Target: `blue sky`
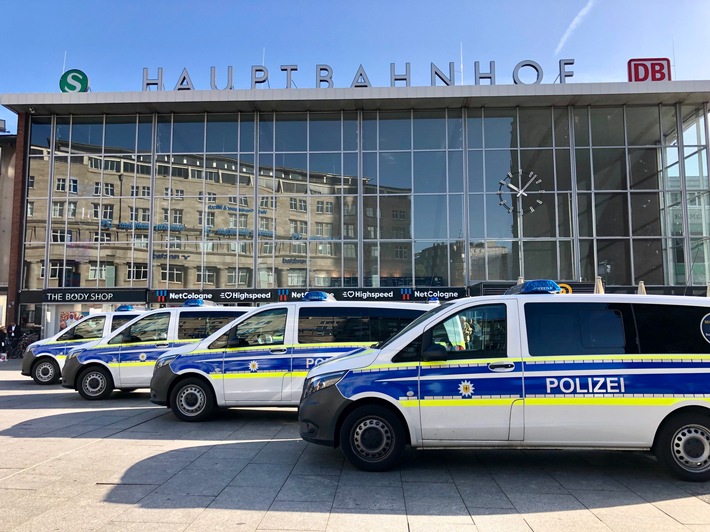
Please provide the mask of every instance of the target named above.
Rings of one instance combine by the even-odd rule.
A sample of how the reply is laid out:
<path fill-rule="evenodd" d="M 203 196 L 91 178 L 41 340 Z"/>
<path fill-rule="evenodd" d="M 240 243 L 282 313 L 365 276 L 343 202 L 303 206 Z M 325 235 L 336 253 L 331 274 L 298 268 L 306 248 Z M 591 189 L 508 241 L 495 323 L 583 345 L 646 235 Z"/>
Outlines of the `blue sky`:
<path fill-rule="evenodd" d="M 280 65 L 298 64 L 293 80 L 299 88 L 315 87 L 315 65 L 325 63 L 333 67 L 335 87 L 349 87 L 361 63 L 373 86 L 389 86 L 389 63 L 396 63 L 401 73 L 406 62 L 411 62 L 412 85 L 429 85 L 429 65 L 433 62 L 446 72 L 450 61 L 455 62 L 457 83 L 461 83 L 461 61 L 463 57 L 463 82 L 471 84 L 474 61 L 496 61 L 497 84 L 512 83 L 512 70 L 517 62 L 530 58 L 544 67 L 544 83 L 554 82 L 559 58 L 575 59 L 571 83 L 626 81 L 626 62 L 633 57 L 670 57 L 675 80 L 710 79 L 710 57 L 707 36 L 710 0 L 484 0 L 452 1 L 410 0 L 341 2 L 303 1 L 154 0 L 111 2 L 95 0 L 74 0 L 67 2 L 39 0 L 7 3 L 2 4 L 4 53 L 0 56 L 0 93 L 56 92 L 63 69 L 79 68 L 89 75 L 92 92 L 141 91 L 143 66 L 153 75 L 163 66 L 165 89 L 172 89 L 186 66 L 196 89 L 209 89 L 211 65 L 217 67 L 219 86 L 226 81 L 227 66 L 233 66 L 235 88 L 250 87 L 251 66 L 264 64 L 270 71 L 270 88 L 284 88 L 286 75 L 280 71 Z M 16 132 L 15 114 L 0 107 L 0 119 L 6 119 L 9 130 Z"/>

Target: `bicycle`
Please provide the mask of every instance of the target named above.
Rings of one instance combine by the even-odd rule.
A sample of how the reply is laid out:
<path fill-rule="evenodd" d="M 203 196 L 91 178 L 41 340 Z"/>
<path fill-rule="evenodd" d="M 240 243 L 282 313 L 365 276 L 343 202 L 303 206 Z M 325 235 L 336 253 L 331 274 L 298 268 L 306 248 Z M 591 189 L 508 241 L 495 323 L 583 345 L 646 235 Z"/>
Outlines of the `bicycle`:
<path fill-rule="evenodd" d="M 28 345 L 39 339 L 39 333 L 35 332 L 28 332 L 23 334 L 20 338 L 10 349 L 7 354 L 7 359 L 19 359 L 23 357 L 24 352 Z"/>

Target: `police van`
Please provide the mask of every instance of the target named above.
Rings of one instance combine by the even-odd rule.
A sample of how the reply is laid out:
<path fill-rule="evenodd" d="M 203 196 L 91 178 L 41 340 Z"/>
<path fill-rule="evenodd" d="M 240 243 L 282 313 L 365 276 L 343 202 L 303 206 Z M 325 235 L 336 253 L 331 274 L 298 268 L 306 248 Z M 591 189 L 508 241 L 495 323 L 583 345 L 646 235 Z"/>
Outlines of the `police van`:
<path fill-rule="evenodd" d="M 144 312 L 140 310 L 134 310 L 132 306 L 125 305 L 112 312 L 94 313 L 74 323 L 51 337 L 34 342 L 28 346 L 24 352 L 21 374 L 27 376 L 31 376 L 37 384 L 46 385 L 58 383 L 61 378 L 61 371 L 68 351 L 78 347 L 93 340 L 97 340 L 115 330 Z"/>
<path fill-rule="evenodd" d="M 191 348 L 167 353 L 158 360 L 151 384 L 151 402 L 170 407 L 177 418 L 186 421 L 201 421 L 209 417 L 216 406 L 298 406 L 304 379 L 309 369 L 328 359 L 387 339 L 432 307 L 424 303 L 335 301 L 323 292 L 307 292 L 302 302 L 268 304 L 258 308 Z"/>
<path fill-rule="evenodd" d="M 89 400 L 105 399 L 115 389 L 130 390 L 149 387 L 155 363 L 159 356 L 174 347 L 195 344 L 248 311 L 247 308 L 204 306 L 202 300 L 191 300 L 181 307 L 152 310 L 136 318 L 110 334 L 69 351 L 62 374 L 62 386 L 78 391 L 83 398 Z"/>
<path fill-rule="evenodd" d="M 308 373 L 299 409 L 300 431 L 304 441 L 339 447 L 349 461 L 363 470 L 382 471 L 396 465 L 406 444 L 418 449 L 454 447 L 581 448 L 653 450 L 658 459 L 683 480 L 710 480 L 710 298 L 621 294 L 555 295 L 560 287 L 549 281 L 532 281 L 519 286 L 517 294 L 465 298 L 442 304 L 419 318 L 383 345 L 321 364 Z"/>

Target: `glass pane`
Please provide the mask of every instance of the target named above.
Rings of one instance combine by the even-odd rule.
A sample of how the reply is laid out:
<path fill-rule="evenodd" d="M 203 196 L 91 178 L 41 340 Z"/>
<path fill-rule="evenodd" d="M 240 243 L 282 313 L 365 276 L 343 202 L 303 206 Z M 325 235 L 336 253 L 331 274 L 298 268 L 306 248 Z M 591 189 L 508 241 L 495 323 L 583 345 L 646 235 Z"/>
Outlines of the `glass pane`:
<path fill-rule="evenodd" d="M 680 173 L 680 168 L 679 155 L 677 147 L 666 148 L 665 152 L 666 158 L 665 157 L 664 180 L 664 189 L 680 190 L 681 186 Z"/>
<path fill-rule="evenodd" d="M 633 253 L 635 273 L 633 282 L 636 286 L 640 280 L 649 285 L 661 285 L 665 283 L 664 261 L 664 253 L 661 239 L 633 239 Z"/>
<path fill-rule="evenodd" d="M 449 238 L 462 240 L 465 234 L 464 229 L 465 214 L 464 209 L 464 198 L 462 194 L 452 194 L 448 196 L 449 204 Z"/>
<path fill-rule="evenodd" d="M 555 241 L 525 241 L 523 245 L 524 269 L 523 273 L 525 278 L 532 279 L 557 279 L 557 250 Z"/>
<path fill-rule="evenodd" d="M 414 193 L 447 193 L 446 165 L 446 152 L 442 151 L 414 152 Z"/>
<path fill-rule="evenodd" d="M 594 252 L 594 240 L 580 240 L 580 265 L 581 269 L 580 274 L 580 280 L 588 282 L 595 280 L 597 270 L 595 265 Z"/>
<path fill-rule="evenodd" d="M 463 192 L 464 181 L 463 176 L 463 151 L 448 151 L 448 189 L 449 193 L 459 192 Z"/>
<path fill-rule="evenodd" d="M 553 150 L 521 150 L 521 156 L 520 165 L 526 177 L 532 172 L 537 176 L 536 182 L 529 185 L 531 188 L 525 190 L 536 190 L 553 191 L 555 187 L 554 175 Z M 529 181 L 529 177 L 525 179 L 524 185 Z M 538 178 L 541 182 L 537 183 Z"/>
<path fill-rule="evenodd" d="M 591 168 L 590 153 L 588 149 L 575 149 L 576 167 L 576 172 L 577 188 L 580 190 L 591 190 Z"/>
<path fill-rule="evenodd" d="M 175 115 L 173 119 L 173 136 L 172 153 L 204 152 L 205 119 L 204 115 Z"/>
<path fill-rule="evenodd" d="M 582 237 L 594 237 L 594 231 L 592 201 L 592 195 L 587 193 L 581 193 L 577 195 L 578 201 L 578 217 L 579 235 Z"/>
<path fill-rule="evenodd" d="M 310 113 L 309 132 L 310 151 L 341 151 L 341 124 L 340 113 Z"/>
<path fill-rule="evenodd" d="M 363 286 L 368 287 L 380 287 L 379 262 L 379 245 L 376 243 L 367 243 L 363 244 Z"/>
<path fill-rule="evenodd" d="M 558 233 L 560 237 L 570 237 L 573 235 L 572 220 L 572 194 L 568 192 L 556 193 L 555 198 L 557 203 L 558 223 Z"/>
<path fill-rule="evenodd" d="M 380 286 L 411 286 L 412 282 L 412 246 L 411 242 L 400 242 L 396 243 L 380 243 L 380 265 L 381 271 L 380 282 Z"/>
<path fill-rule="evenodd" d="M 494 150 L 485 152 L 485 190 L 490 193 L 497 193 L 501 188 L 501 180 L 505 179 L 508 173 L 517 174 L 519 169 L 517 151 L 515 150 Z"/>
<path fill-rule="evenodd" d="M 555 200 L 555 193 L 549 193 L 539 194 L 535 193 L 523 199 L 522 203 L 522 207 L 524 215 L 522 216 L 523 234 L 525 238 L 556 237 Z"/>
<path fill-rule="evenodd" d="M 516 280 L 520 275 L 519 257 L 520 245 L 518 242 L 503 241 L 488 241 L 486 244 L 486 252 L 488 267 L 488 280 Z"/>
<path fill-rule="evenodd" d="M 515 109 L 486 109 L 484 121 L 484 135 L 486 148 L 515 148 L 518 146 L 517 139 L 517 113 Z"/>
<path fill-rule="evenodd" d="M 307 153 L 276 153 L 274 159 L 275 168 L 274 175 L 277 185 L 283 193 L 290 193 L 303 194 L 307 193 Z"/>
<path fill-rule="evenodd" d="M 689 231 L 691 236 L 707 237 L 710 236 L 710 193 L 706 192 L 705 193 L 693 194 L 688 194 L 688 211 Z"/>
<path fill-rule="evenodd" d="M 207 114 L 206 151 L 219 153 L 234 152 L 238 151 L 238 115 L 234 114 Z"/>
<path fill-rule="evenodd" d="M 468 148 L 483 148 L 483 121 L 481 111 L 480 109 L 468 109 L 466 124 L 467 130 L 467 136 Z"/>
<path fill-rule="evenodd" d="M 552 115 L 550 108 L 538 109 L 533 109 L 519 108 L 520 132 L 520 146 L 524 148 L 527 147 L 547 147 L 552 146 L 552 125 L 551 121 Z"/>
<path fill-rule="evenodd" d="M 597 240 L 597 273 L 602 279 L 605 285 L 626 285 L 631 284 L 630 257 L 629 240 Z"/>
<path fill-rule="evenodd" d="M 633 189 L 647 189 L 656 190 L 662 187 L 661 176 L 659 170 L 661 162 L 661 149 L 629 149 L 629 168 L 631 187 Z"/>
<path fill-rule="evenodd" d="M 414 233 L 418 238 L 427 239 L 447 239 L 447 222 L 448 218 L 447 203 L 447 199 L 445 195 L 418 195 L 414 197 L 414 210 L 412 215 L 414 224 Z"/>
<path fill-rule="evenodd" d="M 103 141 L 103 117 L 74 117 L 72 124 L 72 153 L 94 153 L 102 151 Z"/>
<path fill-rule="evenodd" d="M 307 151 L 307 115 L 303 113 L 285 114 L 287 113 L 277 113 L 275 127 L 275 151 Z"/>
<path fill-rule="evenodd" d="M 261 113 L 259 116 L 259 151 L 264 152 L 270 152 L 274 151 L 274 130 L 273 113 Z"/>
<path fill-rule="evenodd" d="M 559 280 L 575 280 L 574 269 L 575 260 L 574 257 L 574 249 L 571 241 L 559 241 L 559 252 L 560 260 L 559 269 L 560 271 Z"/>
<path fill-rule="evenodd" d="M 139 115 L 137 149 L 139 153 L 148 153 L 152 151 L 153 135 L 153 115 Z"/>
<path fill-rule="evenodd" d="M 398 193 L 411 193 L 412 181 L 411 152 L 384 152 L 379 154 L 379 175 L 378 184 L 380 188 L 380 192 Z"/>
<path fill-rule="evenodd" d="M 342 286 L 342 256 L 343 258 L 342 244 L 338 242 L 318 242 L 311 243 L 309 271 L 309 286 L 317 288 L 322 287 L 338 287 Z M 293 257 L 283 257 L 280 262 L 293 261 Z"/>
<path fill-rule="evenodd" d="M 555 150 L 556 166 L 555 170 L 556 174 L 556 190 L 567 191 L 571 190 L 571 169 L 570 154 L 569 150 Z"/>
<path fill-rule="evenodd" d="M 310 217 L 309 232 L 311 236 L 319 240 L 327 240 L 340 239 L 342 223 L 341 214 L 341 198 L 336 196 L 319 196 L 308 197 Z M 300 201 L 301 198 L 296 198 Z"/>
<path fill-rule="evenodd" d="M 468 180 L 469 192 L 484 192 L 483 152 L 482 150 L 470 150 L 468 153 Z M 493 172 L 495 176 L 495 169 L 492 169 Z"/>
<path fill-rule="evenodd" d="M 379 150 L 411 150 L 412 124 L 409 112 L 402 112 L 380 112 L 379 119 Z"/>
<path fill-rule="evenodd" d="M 425 242 L 417 241 L 414 245 L 415 267 L 415 282 L 416 286 L 430 287 L 437 286 L 449 286 L 448 265 L 449 261 L 448 256 L 448 247 L 435 242 Z"/>
<path fill-rule="evenodd" d="M 450 272 L 450 281 L 449 286 L 465 286 L 466 284 L 465 272 L 466 264 L 466 248 L 464 240 L 460 240 L 449 244 Z"/>
<path fill-rule="evenodd" d="M 683 130 L 683 141 L 685 146 L 697 145 L 701 145 L 705 144 L 705 116 L 702 107 L 688 106 L 685 105 L 681 107 Z"/>
<path fill-rule="evenodd" d="M 451 109 L 447 111 L 448 116 L 447 125 L 447 147 L 450 149 L 463 149 L 463 128 L 462 109 Z"/>
<path fill-rule="evenodd" d="M 484 195 L 469 195 L 469 237 L 473 240 L 477 240 L 482 239 L 485 235 L 484 224 L 485 220 L 484 205 Z"/>
<path fill-rule="evenodd" d="M 373 233 L 368 227 L 377 226 L 377 218 L 379 214 L 379 232 L 380 238 L 395 239 L 411 238 L 411 218 L 412 201 L 411 196 L 380 196 L 379 210 L 372 208 L 376 203 L 373 201 L 364 202 L 364 220 L 368 235 Z"/>
<path fill-rule="evenodd" d="M 659 110 L 657 106 L 641 107 L 630 106 L 626 108 L 627 132 L 628 146 L 657 146 L 660 142 L 660 133 Z"/>
<path fill-rule="evenodd" d="M 124 153 L 128 152 L 133 153 L 136 149 L 136 142 L 137 120 L 135 115 L 131 116 L 106 116 L 105 137 L 105 153 Z"/>
<path fill-rule="evenodd" d="M 684 148 L 685 159 L 684 162 L 686 187 L 691 190 L 708 190 L 708 175 L 706 153 L 704 149 L 700 148 Z"/>
<path fill-rule="evenodd" d="M 158 115 L 157 120 L 157 128 L 156 149 L 157 153 L 169 153 L 171 150 L 171 140 L 172 118 L 170 115 Z"/>
<path fill-rule="evenodd" d="M 629 236 L 627 194 L 595 194 L 595 215 L 596 221 L 597 237 L 612 236 Z"/>
<path fill-rule="evenodd" d="M 414 149 L 446 149 L 446 123 L 445 110 L 439 111 L 413 111 Z"/>
<path fill-rule="evenodd" d="M 625 155 L 624 148 L 614 149 L 601 149 L 595 148 L 592 150 L 593 156 L 594 180 L 594 185 L 596 190 L 627 190 Z"/>
<path fill-rule="evenodd" d="M 254 144 L 255 140 L 255 132 L 254 115 L 249 113 L 239 113 L 239 150 L 242 152 L 254 152 L 255 150 Z"/>
<path fill-rule="evenodd" d="M 588 109 L 585 107 L 574 108 L 573 115 L 574 124 L 575 144 L 577 146 L 589 146 L 589 124 Z"/>
<path fill-rule="evenodd" d="M 631 200 L 632 230 L 632 236 L 661 236 L 661 208 L 659 194 L 647 193 L 631 193 Z"/>
<path fill-rule="evenodd" d="M 485 266 L 486 264 L 486 246 L 485 241 L 478 241 L 474 243 L 471 243 L 469 248 L 470 268 L 470 283 L 486 280 Z"/>
<path fill-rule="evenodd" d="M 378 136 L 377 131 L 377 113 L 373 111 L 371 112 L 362 112 L 362 149 L 368 151 L 377 150 L 377 140 Z"/>
<path fill-rule="evenodd" d="M 518 230 L 518 215 L 513 212 L 509 212 L 508 207 L 500 203 L 499 195 L 485 194 L 487 231 L 486 237 L 490 239 L 509 238 L 517 236 Z"/>
<path fill-rule="evenodd" d="M 677 131 L 676 110 L 675 106 L 661 106 L 661 125 L 663 144 L 666 146 L 677 145 L 678 138 Z"/>
<path fill-rule="evenodd" d="M 553 113 L 554 117 L 555 146 L 569 146 L 569 121 L 568 110 L 564 108 L 555 108 Z"/>
<path fill-rule="evenodd" d="M 51 137 L 51 117 L 34 117 L 33 115 L 32 119 L 30 143 L 31 147 L 35 147 L 39 148 L 42 147 L 49 148 Z"/>
<path fill-rule="evenodd" d="M 594 146 L 624 146 L 623 109 L 620 107 L 596 108 L 590 108 L 590 114 L 592 134 L 592 142 Z"/>
<path fill-rule="evenodd" d="M 343 149 L 347 151 L 356 151 L 358 148 L 359 141 L 357 112 L 343 112 Z"/>
<path fill-rule="evenodd" d="M 703 286 L 710 282 L 710 240 L 706 237 L 702 239 L 691 239 L 691 272 L 690 279 L 692 284 Z"/>

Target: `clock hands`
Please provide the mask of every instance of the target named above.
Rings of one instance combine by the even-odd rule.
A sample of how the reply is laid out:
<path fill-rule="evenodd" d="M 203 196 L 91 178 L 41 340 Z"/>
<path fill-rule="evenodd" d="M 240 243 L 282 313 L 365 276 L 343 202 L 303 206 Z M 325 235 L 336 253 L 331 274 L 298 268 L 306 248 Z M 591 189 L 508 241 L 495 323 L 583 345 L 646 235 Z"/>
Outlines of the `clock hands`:
<path fill-rule="evenodd" d="M 529 176 L 531 176 L 530 180 L 518 191 L 517 197 L 519 197 L 522 195 L 527 197 L 527 193 L 525 192 L 537 177 L 537 175 L 532 172 L 530 172 Z"/>

